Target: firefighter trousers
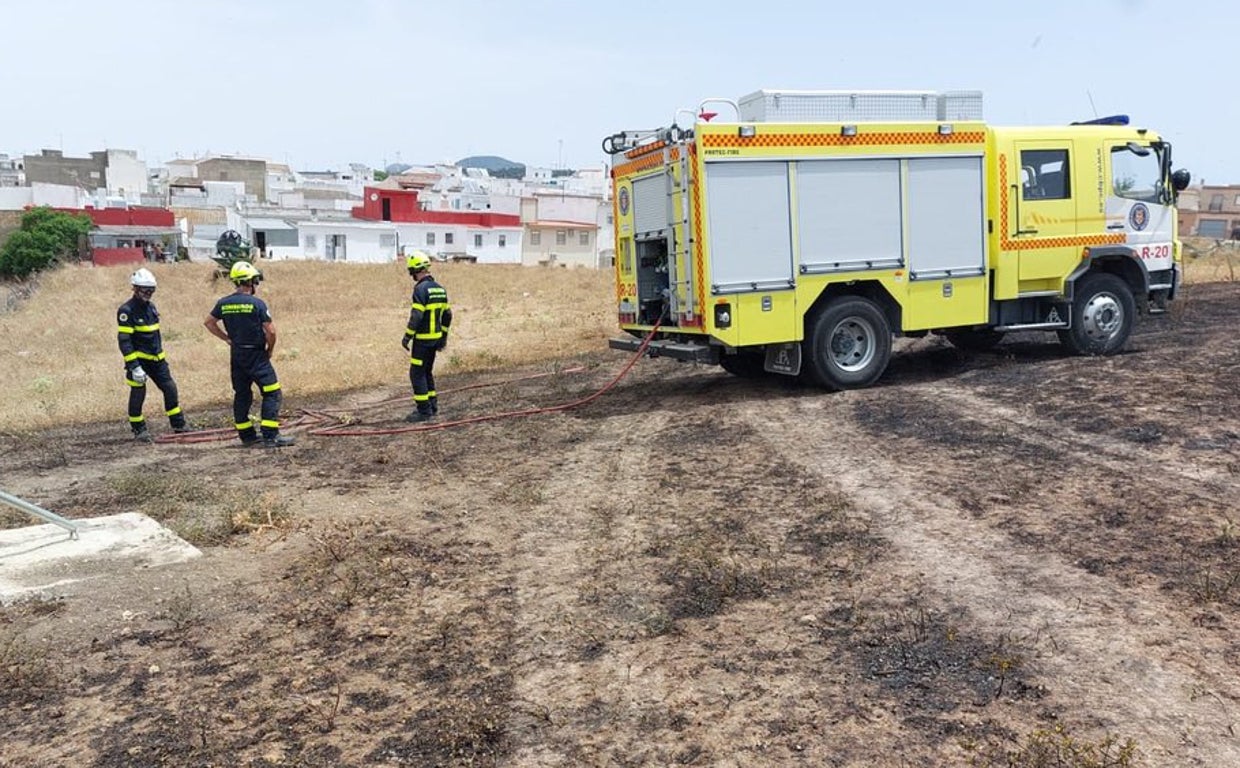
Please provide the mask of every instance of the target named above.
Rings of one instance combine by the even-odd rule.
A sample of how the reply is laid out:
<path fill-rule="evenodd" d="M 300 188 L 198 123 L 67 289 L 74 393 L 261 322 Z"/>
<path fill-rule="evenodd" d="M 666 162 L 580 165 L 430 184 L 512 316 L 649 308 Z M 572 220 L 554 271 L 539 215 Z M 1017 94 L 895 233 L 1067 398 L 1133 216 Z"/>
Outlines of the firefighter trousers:
<path fill-rule="evenodd" d="M 282 395 L 276 373 L 264 348 L 232 347 L 230 370 L 234 399 L 233 403 L 235 424 L 240 440 L 248 443 L 257 439 L 256 429 L 250 415 L 250 409 L 253 402 L 253 386 L 257 385 L 261 393 L 261 417 L 259 425 L 263 438 L 270 439 L 278 435 L 280 426 L 279 417 Z"/>
<path fill-rule="evenodd" d="M 166 361 L 157 361 L 141 360 L 140 364 L 147 375 L 147 381 L 140 383 L 134 380 L 128 367 L 125 373 L 126 382 L 129 386 L 128 417 L 130 425 L 134 432 L 139 432 L 146 428 L 143 409 L 147 391 L 147 382 L 153 383 L 160 389 L 163 395 L 165 412 L 173 428 L 185 427 L 186 421 L 179 403 L 178 389 Z"/>
<path fill-rule="evenodd" d="M 410 365 L 410 377 L 415 405 L 418 412 L 425 415 L 433 415 L 438 412 L 437 399 L 433 371 L 438 346 L 438 342 L 430 343 L 415 340 L 412 346 Z"/>

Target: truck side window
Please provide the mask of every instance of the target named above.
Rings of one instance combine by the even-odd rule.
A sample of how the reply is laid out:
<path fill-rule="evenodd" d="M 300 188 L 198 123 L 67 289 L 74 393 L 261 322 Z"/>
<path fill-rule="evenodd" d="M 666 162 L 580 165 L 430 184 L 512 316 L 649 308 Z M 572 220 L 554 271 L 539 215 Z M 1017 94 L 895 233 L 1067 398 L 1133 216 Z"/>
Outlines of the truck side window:
<path fill-rule="evenodd" d="M 1159 159 L 1156 153 L 1148 152 L 1143 156 L 1138 155 L 1125 146 L 1112 147 L 1111 156 L 1112 186 L 1114 195 L 1123 198 L 1155 203 L 1159 202 L 1161 172 Z"/>
<path fill-rule="evenodd" d="M 1046 200 L 1069 199 L 1071 195 L 1069 156 L 1068 149 L 1021 150 L 1022 179 L 1024 186 L 1024 197 L 1028 200 Z"/>

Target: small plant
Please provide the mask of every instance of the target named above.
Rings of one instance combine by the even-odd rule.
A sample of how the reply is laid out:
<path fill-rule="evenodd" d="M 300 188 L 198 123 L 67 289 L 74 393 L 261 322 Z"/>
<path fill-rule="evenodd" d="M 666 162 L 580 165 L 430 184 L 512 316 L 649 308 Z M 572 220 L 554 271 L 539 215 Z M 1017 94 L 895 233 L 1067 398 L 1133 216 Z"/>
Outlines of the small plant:
<path fill-rule="evenodd" d="M 180 632 L 197 622 L 200 617 L 193 595 L 188 583 L 186 583 L 183 590 L 175 593 L 165 601 L 165 609 L 154 617 L 171 622 L 175 631 Z"/>
<path fill-rule="evenodd" d="M 1227 600 L 1231 592 L 1240 582 L 1240 570 L 1226 571 L 1217 574 L 1212 567 L 1206 567 L 1204 570 L 1197 572 L 1190 588 L 1195 598 L 1201 602 L 1222 602 Z"/>
<path fill-rule="evenodd" d="M 1069 733 L 1062 723 L 1048 730 L 1039 730 L 1032 733 L 1015 750 L 1001 747 L 980 748 L 975 744 L 965 744 L 965 749 L 973 753 L 969 765 L 975 768 L 1130 768 L 1136 765 L 1137 751 L 1135 743 L 1130 739 L 1122 741 L 1117 737 L 1109 734 L 1096 742 L 1080 739 Z"/>

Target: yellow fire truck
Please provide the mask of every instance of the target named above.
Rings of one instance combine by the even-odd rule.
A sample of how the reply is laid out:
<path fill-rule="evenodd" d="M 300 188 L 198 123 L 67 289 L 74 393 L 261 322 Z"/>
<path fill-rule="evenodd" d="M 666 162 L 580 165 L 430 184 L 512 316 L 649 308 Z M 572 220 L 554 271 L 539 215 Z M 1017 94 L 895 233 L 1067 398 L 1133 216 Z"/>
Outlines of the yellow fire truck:
<path fill-rule="evenodd" d="M 708 98 L 692 113 L 691 126 L 620 132 L 606 138 L 602 148 L 612 156 L 618 316 L 626 336 L 610 340 L 613 349 L 637 350 L 650 334 L 646 354 L 716 364 L 737 375 L 795 374 L 830 390 L 873 385 L 888 366 L 894 335 L 942 334 L 960 348 L 985 349 L 1011 331 L 1054 330 L 1070 353 L 1088 355 L 1112 354 L 1125 346 L 1138 312 L 1162 312 L 1177 291 L 1181 272 L 1175 201 L 1190 175 L 1171 169 L 1171 145 L 1120 115 L 1061 126 L 1000 128 L 982 122 L 980 92 L 860 92 L 762 90 L 737 100 Z"/>

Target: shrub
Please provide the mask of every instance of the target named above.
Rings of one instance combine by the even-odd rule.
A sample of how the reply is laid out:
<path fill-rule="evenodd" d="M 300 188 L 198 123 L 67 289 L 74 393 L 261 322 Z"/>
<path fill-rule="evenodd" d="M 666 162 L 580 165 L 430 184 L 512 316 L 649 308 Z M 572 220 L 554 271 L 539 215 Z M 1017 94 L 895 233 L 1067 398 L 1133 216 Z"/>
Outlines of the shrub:
<path fill-rule="evenodd" d="M 12 235 L 0 250 L 0 275 L 24 279 L 37 272 L 50 268 L 59 260 L 76 254 L 81 240 L 90 230 L 93 225 L 89 217 L 55 210 L 47 207 L 39 207 L 29 211 L 22 216 L 20 229 Z"/>

